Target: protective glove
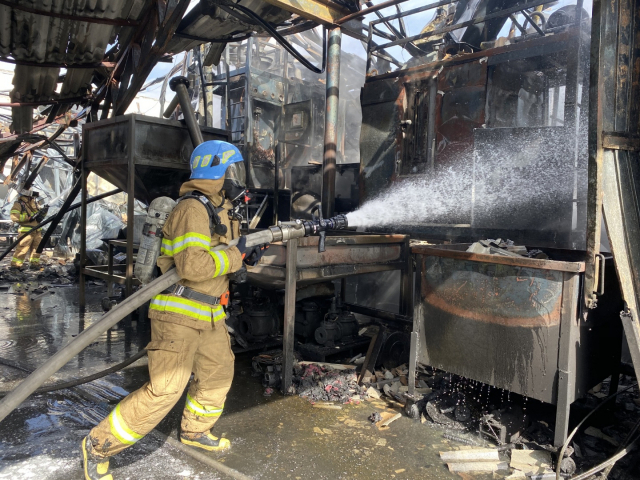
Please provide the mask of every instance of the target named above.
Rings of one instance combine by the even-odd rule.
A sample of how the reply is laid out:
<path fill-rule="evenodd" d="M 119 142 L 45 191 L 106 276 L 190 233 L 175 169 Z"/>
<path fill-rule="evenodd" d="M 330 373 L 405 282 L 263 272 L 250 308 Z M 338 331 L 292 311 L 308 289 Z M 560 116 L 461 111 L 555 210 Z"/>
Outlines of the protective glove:
<path fill-rule="evenodd" d="M 247 265 L 252 266 L 256 266 L 268 248 L 269 248 L 269 244 L 264 244 L 253 247 L 248 248 L 245 256 L 244 257 L 244 261 Z"/>
<path fill-rule="evenodd" d="M 246 237 L 242 236 L 239 239 L 238 244 L 237 242 L 236 247 L 239 251 L 243 259 L 244 259 L 246 253 L 247 253 L 248 249 L 250 249 L 253 247 L 247 247 L 246 244 Z"/>
<path fill-rule="evenodd" d="M 45 206 L 37 212 L 34 216 L 33 219 L 39 223 L 42 222 L 45 218 L 48 212 L 49 206 Z"/>

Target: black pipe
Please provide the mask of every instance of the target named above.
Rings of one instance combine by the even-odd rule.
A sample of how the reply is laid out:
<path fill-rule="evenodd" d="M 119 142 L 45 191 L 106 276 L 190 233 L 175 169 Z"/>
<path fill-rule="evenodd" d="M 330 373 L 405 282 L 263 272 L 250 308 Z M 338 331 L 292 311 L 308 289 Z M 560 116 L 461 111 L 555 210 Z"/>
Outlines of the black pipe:
<path fill-rule="evenodd" d="M 54 216 L 49 227 L 43 236 L 39 245 L 36 251 L 37 254 L 41 254 L 46 244 L 49 240 L 61 220 L 66 213 L 73 200 L 78 194 L 82 186 L 82 181 L 78 179 L 72 188 L 69 194 L 62 205 L 59 210 Z"/>
<path fill-rule="evenodd" d="M 16 246 L 17 246 L 22 239 L 30 234 L 33 230 L 37 230 L 39 228 L 52 222 L 55 217 L 52 216 L 32 228 L 28 231 L 19 236 L 0 256 L 0 260 L 4 259 L 11 250 Z M 119 188 L 94 197 L 90 198 L 92 199 L 87 200 L 87 204 L 91 203 L 116 194 L 123 191 Z M 68 211 L 75 209 L 81 206 L 81 203 L 77 203 L 69 207 Z"/>
<path fill-rule="evenodd" d="M 121 370 L 146 355 L 147 351 L 146 349 L 142 349 L 134 355 L 120 363 L 109 368 L 84 377 L 72 379 L 70 380 L 39 388 L 32 393 L 39 394 L 75 387 L 90 382 Z M 28 369 L 17 363 L 4 359 L 0 359 L 0 363 L 26 372 L 30 374 L 34 370 Z M 5 396 L 10 392 L 0 392 L 0 398 Z"/>
<path fill-rule="evenodd" d="M 226 6 L 239 11 L 255 20 L 280 44 L 304 66 L 315 73 L 324 73 L 326 66 L 327 47 L 326 44 L 326 28 L 323 28 L 323 58 L 322 67 L 320 70 L 312 64 L 297 51 L 272 25 L 250 9 L 238 4 L 228 4 Z"/>
<path fill-rule="evenodd" d="M 185 76 L 176 76 L 171 79 L 169 83 L 170 88 L 175 92 L 178 98 L 186 125 L 191 138 L 194 149 L 204 142 L 203 137 L 189 98 L 188 89 L 190 82 Z"/>

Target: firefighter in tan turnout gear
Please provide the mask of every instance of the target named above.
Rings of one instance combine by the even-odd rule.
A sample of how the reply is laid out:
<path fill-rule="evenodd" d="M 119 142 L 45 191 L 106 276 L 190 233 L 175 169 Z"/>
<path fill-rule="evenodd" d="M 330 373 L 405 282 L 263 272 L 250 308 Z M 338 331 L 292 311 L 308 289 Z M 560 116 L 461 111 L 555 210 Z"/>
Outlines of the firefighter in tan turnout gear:
<path fill-rule="evenodd" d="M 32 267 L 37 268 L 40 266 L 40 254 L 35 253 L 42 239 L 41 229 L 31 230 L 43 220 L 46 213 L 46 208 L 42 210 L 37 201 L 38 193 L 30 190 L 22 190 L 18 198 L 11 208 L 10 215 L 11 220 L 19 225 L 18 230 L 19 235 L 31 231 L 31 233 L 22 238 L 16 248 L 11 261 L 11 267 L 18 268 L 22 267 L 29 252 L 31 252 L 30 263 Z"/>
<path fill-rule="evenodd" d="M 152 430 L 180 399 L 192 373 L 194 377 L 188 389 L 182 417 L 180 438 L 183 443 L 212 451 L 223 450 L 230 446 L 229 440 L 212 435 L 210 431 L 223 411 L 227 394 L 233 379 L 234 358 L 225 321 L 226 316 L 224 306 L 228 300 L 228 275 L 241 269 L 244 261 L 254 263 L 262 254 L 261 248 L 247 249 L 243 236 L 236 247 L 214 252 L 211 248 L 239 237 L 239 221 L 230 217 L 231 202 L 225 197 L 234 198 L 231 189 L 244 189 L 245 176 L 242 155 L 232 144 L 220 141 L 210 141 L 197 146 L 191 157 L 191 177 L 180 189 L 181 198 L 164 225 L 161 255 L 156 263 L 164 273 L 175 265 L 182 281 L 152 298 L 149 313 L 151 324 L 151 342 L 147 345 L 150 381 L 119 403 L 112 412 L 83 439 L 82 444 L 85 478 L 89 480 L 109 480 L 113 477 L 108 473 L 109 457 L 134 444 Z"/>

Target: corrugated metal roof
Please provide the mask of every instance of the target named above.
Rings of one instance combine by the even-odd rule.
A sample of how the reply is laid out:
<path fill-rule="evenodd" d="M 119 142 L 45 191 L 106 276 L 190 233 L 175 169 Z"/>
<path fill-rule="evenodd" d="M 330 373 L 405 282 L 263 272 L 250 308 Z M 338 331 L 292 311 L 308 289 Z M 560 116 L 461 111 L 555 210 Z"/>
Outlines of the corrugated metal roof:
<path fill-rule="evenodd" d="M 51 0 L 39 1 L 19 0 L 14 2 L 17 8 L 0 5 L 0 55 L 10 57 L 18 62 L 77 65 L 98 64 L 103 60 L 107 46 L 115 41 L 117 36 L 126 37 L 130 36 L 134 27 L 125 27 L 59 18 L 22 11 L 19 6 L 38 11 L 75 16 L 98 18 L 139 20 L 145 8 L 151 6 L 151 0 Z M 85 94 L 90 84 L 94 70 L 90 68 L 69 69 L 58 95 L 56 91 L 61 68 L 51 68 L 17 65 L 14 80 L 14 89 L 11 95 L 12 101 L 34 102 L 73 97 Z"/>
<path fill-rule="evenodd" d="M 184 0 L 0 0 L 0 60 L 16 64 L 11 95 L 11 103 L 40 103 L 79 100 L 91 93 L 92 82 L 103 85 L 111 76 L 118 81 L 122 75 L 124 88 L 128 88 L 126 99 L 118 98 L 118 109 L 124 108 L 141 85 L 150 68 L 140 69 L 144 74 L 136 74 L 136 84 L 130 83 L 131 70 L 124 69 L 125 61 L 112 71 L 113 64 L 133 51 L 134 64 L 145 62 L 152 65 L 160 57 L 140 58 L 141 46 L 131 44 L 135 38 L 143 47 L 153 40 L 153 29 L 157 24 L 154 17 L 158 13 L 162 25 L 163 10 L 176 12 L 177 4 L 184 4 Z M 162 52 L 174 54 L 191 49 L 209 39 L 224 39 L 250 32 L 264 33 L 262 27 L 252 20 L 242 20 L 217 4 L 217 0 L 206 0 L 198 3 L 182 20 Z M 271 24 L 279 25 L 293 17 L 291 13 L 260 0 L 241 0 L 243 6 L 249 8 Z M 13 107 L 13 131 L 26 132 L 32 129 L 32 106 Z M 64 112 L 67 106 L 53 108 L 52 116 Z M 99 93 L 99 102 L 104 98 L 105 87 Z M 104 56 L 108 49 L 112 50 L 107 60 Z M 61 73 L 65 77 L 60 84 Z"/>

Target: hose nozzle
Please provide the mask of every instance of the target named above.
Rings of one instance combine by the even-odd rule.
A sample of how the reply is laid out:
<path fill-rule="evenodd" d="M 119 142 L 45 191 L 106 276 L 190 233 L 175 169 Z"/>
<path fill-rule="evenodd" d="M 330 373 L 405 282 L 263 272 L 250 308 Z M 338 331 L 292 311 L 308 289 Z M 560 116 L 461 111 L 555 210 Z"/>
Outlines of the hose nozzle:
<path fill-rule="evenodd" d="M 306 236 L 318 235 L 320 239 L 318 246 L 318 252 L 325 252 L 325 246 L 326 230 L 336 230 L 345 229 L 348 227 L 348 223 L 346 215 L 338 215 L 327 219 L 323 219 L 320 212 L 319 218 L 314 218 L 314 220 L 305 220 L 301 222 L 304 227 Z"/>

